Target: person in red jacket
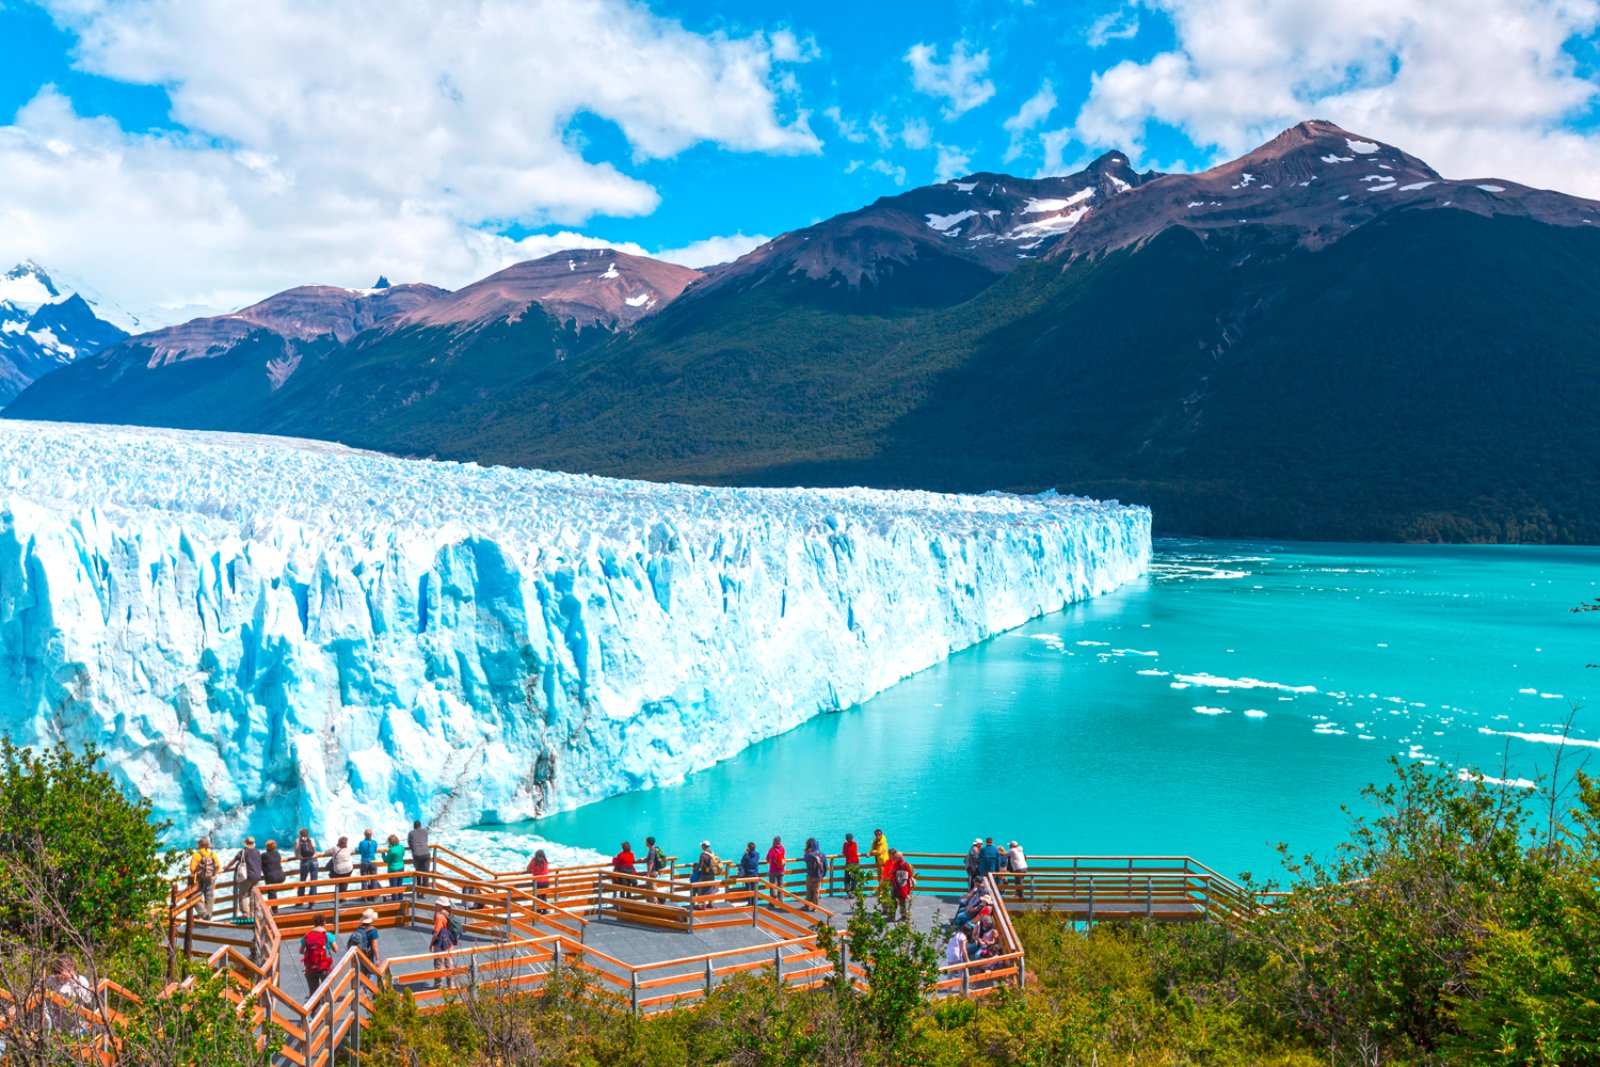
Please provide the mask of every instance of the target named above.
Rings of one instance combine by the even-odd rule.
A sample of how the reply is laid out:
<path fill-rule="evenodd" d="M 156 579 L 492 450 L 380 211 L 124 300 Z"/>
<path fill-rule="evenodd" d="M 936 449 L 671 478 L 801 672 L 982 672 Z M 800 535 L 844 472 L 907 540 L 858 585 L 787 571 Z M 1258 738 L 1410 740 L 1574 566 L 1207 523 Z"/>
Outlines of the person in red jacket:
<path fill-rule="evenodd" d="M 780 837 L 774 836 L 771 848 L 766 855 L 768 867 L 768 882 L 777 888 L 782 886 L 785 867 L 786 854 Z"/>
<path fill-rule="evenodd" d="M 895 913 L 900 920 L 909 924 L 911 920 L 911 898 L 915 883 L 915 870 L 898 850 L 890 849 L 887 870 L 888 884 Z"/>
<path fill-rule="evenodd" d="M 538 849 L 528 863 L 527 872 L 533 879 L 532 889 L 536 898 L 543 898 L 550 885 L 548 860 L 543 849 Z"/>
<path fill-rule="evenodd" d="M 635 884 L 632 876 L 637 874 L 637 860 L 628 841 L 624 841 L 618 854 L 613 858 L 612 867 L 615 876 L 615 880 L 619 885 L 628 886 Z"/>
<path fill-rule="evenodd" d="M 845 867 L 844 874 L 844 888 L 847 895 L 853 893 L 859 883 L 859 846 L 851 833 L 847 833 L 841 851 Z"/>

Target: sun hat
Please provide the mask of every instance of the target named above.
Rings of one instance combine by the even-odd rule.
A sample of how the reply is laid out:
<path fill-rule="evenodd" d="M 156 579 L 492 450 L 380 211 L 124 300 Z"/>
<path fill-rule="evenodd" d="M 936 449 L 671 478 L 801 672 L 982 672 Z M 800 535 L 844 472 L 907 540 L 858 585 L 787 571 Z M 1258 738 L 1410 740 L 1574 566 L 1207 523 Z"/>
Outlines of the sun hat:
<path fill-rule="evenodd" d="M 368 908 L 363 911 L 361 918 L 361 924 L 364 925 L 374 924 L 378 918 L 378 914 L 374 909 Z"/>

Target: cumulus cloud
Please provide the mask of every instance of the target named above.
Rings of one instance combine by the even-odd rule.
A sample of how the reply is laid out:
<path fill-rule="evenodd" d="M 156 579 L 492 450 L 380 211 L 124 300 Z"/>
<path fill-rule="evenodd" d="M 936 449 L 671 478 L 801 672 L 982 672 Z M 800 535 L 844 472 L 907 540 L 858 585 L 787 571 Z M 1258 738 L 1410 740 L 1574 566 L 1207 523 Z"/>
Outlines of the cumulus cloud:
<path fill-rule="evenodd" d="M 937 143 L 935 169 L 936 181 L 943 182 L 968 173 L 970 166 L 970 155 L 957 147 Z"/>
<path fill-rule="evenodd" d="M 701 239 L 681 248 L 660 250 L 652 254 L 656 258 L 694 268 L 703 268 L 733 261 L 772 239 L 764 235 L 747 235 L 740 232 L 734 234 Z"/>
<path fill-rule="evenodd" d="M 513 242 L 497 232 L 508 227 L 576 226 L 597 215 L 637 216 L 657 209 L 657 190 L 617 165 L 586 158 L 573 121 L 586 114 L 615 125 L 637 161 L 671 157 L 701 142 L 765 154 L 815 152 L 820 144 L 785 88 L 777 64 L 804 61 L 816 47 L 790 32 L 696 34 L 630 0 L 494 0 L 448 6 L 412 0 L 325 5 L 309 0 L 222 6 L 202 0 L 52 0 L 55 20 L 77 37 L 77 66 L 117 81 L 164 86 L 184 135 L 129 132 L 109 120 L 85 118 L 55 89 L 45 86 L 0 132 L 0 261 L 31 256 L 60 265 L 135 303 L 234 305 L 286 285 L 314 281 L 364 285 L 379 273 L 457 286 L 537 247 L 601 243 L 571 232 Z"/>
<path fill-rule="evenodd" d="M 1240 153 L 1304 117 L 1324 118 L 1414 152 L 1448 175 L 1498 177 L 1600 196 L 1600 137 L 1572 129 L 1567 122 L 1593 105 L 1600 89 L 1580 72 L 1567 45 L 1600 27 L 1600 4 L 1592 0 L 1358 0 L 1148 0 L 1172 19 L 1177 47 L 1142 62 L 1124 61 L 1097 75 L 1073 131 L 1084 142 L 1138 152 L 1146 128 L 1154 122 L 1179 127 L 1198 145 L 1225 156 Z"/>
<path fill-rule="evenodd" d="M 946 101 L 944 112 L 947 119 L 953 119 L 987 102 L 995 93 L 995 85 L 986 77 L 989 61 L 987 50 L 969 53 L 966 41 L 960 41 L 952 48 L 949 59 L 944 62 L 938 61 L 938 46 L 921 43 L 913 46 L 904 57 L 912 71 L 912 83 L 916 90 L 929 96 Z"/>
<path fill-rule="evenodd" d="M 1024 137 L 1046 121 L 1057 105 L 1057 99 L 1050 81 L 1046 78 L 1036 94 L 1025 102 L 1016 114 L 1005 120 L 1002 124 L 1009 136 L 1009 143 L 1004 158 L 1007 163 L 1022 155 Z"/>
<path fill-rule="evenodd" d="M 1140 23 L 1137 13 L 1130 9 L 1122 8 L 1107 13 L 1099 17 L 1091 24 L 1086 36 L 1086 40 L 1090 47 L 1098 49 L 1115 40 L 1127 40 L 1138 35 Z"/>

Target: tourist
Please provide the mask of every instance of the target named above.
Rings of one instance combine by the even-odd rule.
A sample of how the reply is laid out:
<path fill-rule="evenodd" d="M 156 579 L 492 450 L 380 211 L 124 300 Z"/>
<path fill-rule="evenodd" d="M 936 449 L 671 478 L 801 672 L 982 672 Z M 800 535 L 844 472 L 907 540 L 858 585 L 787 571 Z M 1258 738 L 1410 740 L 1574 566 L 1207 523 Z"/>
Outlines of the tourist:
<path fill-rule="evenodd" d="M 212 851 L 209 838 L 203 837 L 197 840 L 196 850 L 191 859 L 190 868 L 190 883 L 201 893 L 198 908 L 201 918 L 207 920 L 211 920 L 213 909 L 215 881 L 220 868 L 216 854 Z"/>
<path fill-rule="evenodd" d="M 868 853 L 874 858 L 877 868 L 878 885 L 880 889 L 887 884 L 887 873 L 891 851 L 882 829 L 876 829 Z"/>
<path fill-rule="evenodd" d="M 890 849 L 887 870 L 889 886 L 895 915 L 907 924 L 911 922 L 912 895 L 915 885 L 915 870 L 898 850 Z"/>
<path fill-rule="evenodd" d="M 261 856 L 261 863 L 266 899 L 277 900 L 277 887 L 285 883 L 286 879 L 282 855 L 279 851 L 275 840 L 268 840 Z"/>
<path fill-rule="evenodd" d="M 980 885 L 974 889 L 958 903 L 955 921 L 958 925 L 969 925 L 990 914 L 992 900 L 984 886 Z"/>
<path fill-rule="evenodd" d="M 379 849 L 378 843 L 373 836 L 374 831 L 370 827 L 364 831 L 363 839 L 357 844 L 356 849 L 360 863 L 360 873 L 363 879 L 361 888 L 367 890 L 378 889 L 379 884 L 375 876 L 378 870 L 377 858 Z"/>
<path fill-rule="evenodd" d="M 302 883 L 317 880 L 317 849 L 308 829 L 303 827 L 299 831 L 293 852 L 298 862 L 298 880 Z M 296 896 L 300 897 L 315 890 L 302 885 L 297 889 Z"/>
<path fill-rule="evenodd" d="M 256 913 L 253 890 L 262 883 L 263 875 L 261 853 L 255 846 L 254 836 L 247 836 L 244 840 L 244 846 L 236 858 L 234 866 L 235 915 L 254 921 Z"/>
<path fill-rule="evenodd" d="M 378 915 L 374 909 L 368 907 L 362 913 L 360 926 L 351 934 L 347 942 L 347 949 L 363 952 L 373 965 L 377 965 L 380 961 L 379 932 L 376 926 Z"/>
<path fill-rule="evenodd" d="M 847 895 L 854 894 L 860 881 L 859 862 L 860 864 L 859 846 L 851 833 L 847 833 L 841 850 L 843 861 L 845 865 L 844 878 L 844 890 Z"/>
<path fill-rule="evenodd" d="M 90 1018 L 100 1016 L 99 998 L 92 983 L 77 970 L 74 960 L 68 954 L 56 957 L 52 971 L 52 983 L 55 994 L 77 1011 L 68 1012 L 56 1011 L 61 1017 L 61 1028 L 70 1031 L 80 1037 L 87 1035 L 90 1029 Z"/>
<path fill-rule="evenodd" d="M 550 883 L 549 874 L 549 864 L 544 850 L 538 849 L 528 863 L 527 872 L 533 879 L 533 893 L 537 899 L 542 898 Z"/>
<path fill-rule="evenodd" d="M 947 943 L 945 950 L 945 961 L 947 966 L 952 966 L 969 962 L 968 948 L 969 942 L 968 932 L 965 926 L 958 923 Z"/>
<path fill-rule="evenodd" d="M 964 867 L 967 877 L 969 891 L 975 887 L 980 880 L 983 864 L 982 842 L 981 838 L 975 838 L 964 860 Z"/>
<path fill-rule="evenodd" d="M 302 939 L 300 951 L 303 969 L 308 989 L 308 999 L 316 991 L 333 967 L 334 944 L 331 935 L 327 932 L 325 917 L 319 914 L 312 919 L 312 927 Z"/>
<path fill-rule="evenodd" d="M 1000 871 L 1002 864 L 1000 850 L 996 847 L 993 837 L 988 837 L 984 843 L 981 854 L 981 874 L 986 875 L 994 875 Z"/>
<path fill-rule="evenodd" d="M 429 872 L 431 863 L 431 854 L 428 829 L 423 826 L 420 820 L 414 820 L 413 827 L 407 835 L 406 843 L 412 857 L 413 866 L 418 876 L 414 883 L 420 888 L 426 886 L 427 881 L 423 876 Z"/>
<path fill-rule="evenodd" d="M 818 904 L 822 879 L 828 875 L 828 859 L 815 838 L 808 838 L 804 848 L 803 856 L 805 867 L 806 887 L 805 892 L 807 901 L 814 905 Z"/>
<path fill-rule="evenodd" d="M 396 874 L 405 870 L 406 849 L 396 834 L 390 834 L 387 841 L 387 846 L 382 855 L 387 871 L 391 876 L 388 881 L 392 894 L 390 899 L 398 901 L 405 899 L 401 890 L 405 880 Z"/>
<path fill-rule="evenodd" d="M 446 902 L 435 906 L 430 945 L 430 952 L 441 954 L 450 953 L 461 941 L 462 930 L 459 922 L 454 915 L 450 904 Z M 447 961 L 440 961 L 436 968 L 445 971 L 442 984 L 448 986 L 453 984 Z M 435 989 L 442 983 L 436 981 Z"/>
<path fill-rule="evenodd" d="M 1016 891 L 1019 902 L 1023 897 L 1023 886 L 1028 866 L 1027 859 L 1021 846 L 1015 841 L 1011 841 L 1008 846 L 1007 857 L 1007 865 L 1010 872 L 1011 880 Z"/>
<path fill-rule="evenodd" d="M 702 841 L 700 853 L 691 872 L 691 897 L 709 895 L 715 892 L 715 882 L 721 862 L 715 854 L 709 841 Z M 703 905 L 693 903 L 692 910 L 698 910 L 702 907 L 709 909 L 712 905 L 708 902 Z"/>
<path fill-rule="evenodd" d="M 654 836 L 647 836 L 646 840 L 647 850 L 645 860 L 647 875 L 652 878 L 657 878 L 661 877 L 666 865 L 665 857 L 657 846 Z"/>
<path fill-rule="evenodd" d="M 347 836 L 340 836 L 337 840 L 337 844 L 324 855 L 328 858 L 327 873 L 331 878 L 340 879 L 348 878 L 352 874 L 353 868 L 353 860 Z"/>
<path fill-rule="evenodd" d="M 741 878 L 748 879 L 758 878 L 760 870 L 760 858 L 755 841 L 750 841 L 740 859 L 739 868 Z M 754 888 L 747 885 L 746 888 Z"/>
<path fill-rule="evenodd" d="M 775 836 L 766 856 L 768 872 L 767 879 L 770 884 L 778 889 L 782 888 L 786 862 L 786 853 L 779 836 Z"/>
<path fill-rule="evenodd" d="M 637 874 L 637 860 L 629 842 L 623 841 L 619 851 L 612 861 L 612 870 L 614 874 L 614 880 L 619 886 L 628 887 L 636 884 L 633 876 Z"/>

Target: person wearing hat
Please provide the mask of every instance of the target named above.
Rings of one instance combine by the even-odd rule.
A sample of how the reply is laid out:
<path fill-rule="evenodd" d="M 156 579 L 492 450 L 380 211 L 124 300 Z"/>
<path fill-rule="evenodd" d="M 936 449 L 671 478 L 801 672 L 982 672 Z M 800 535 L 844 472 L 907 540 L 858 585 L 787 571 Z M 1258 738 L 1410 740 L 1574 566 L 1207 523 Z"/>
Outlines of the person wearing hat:
<path fill-rule="evenodd" d="M 692 896 L 702 896 L 714 893 L 717 872 L 722 863 L 716 856 L 709 841 L 702 841 L 700 853 L 691 871 Z M 693 909 L 698 910 L 703 906 L 696 903 Z M 712 905 L 708 902 L 703 907 L 708 910 Z"/>
<path fill-rule="evenodd" d="M 1020 900 L 1022 899 L 1023 887 L 1028 866 L 1024 851 L 1017 841 L 1011 841 L 1008 846 L 1007 857 L 1007 866 L 1011 874 L 1011 880 Z"/>
<path fill-rule="evenodd" d="M 461 935 L 461 927 L 453 912 L 452 905 L 446 901 L 435 906 L 430 945 L 430 951 L 437 954 L 450 953 L 459 943 Z M 447 972 L 440 983 L 436 982 L 436 988 L 441 984 L 448 986 L 451 982 L 451 974 Z"/>
<path fill-rule="evenodd" d="M 362 951 L 374 965 L 380 962 L 379 932 L 376 926 L 378 915 L 374 909 L 368 908 L 363 911 L 360 925 L 350 936 L 347 942 L 347 949 Z"/>
<path fill-rule="evenodd" d="M 980 879 L 982 870 L 982 851 L 983 843 L 981 838 L 975 838 L 965 858 L 964 865 L 968 880 L 968 889 L 970 890 L 975 887 Z"/>

